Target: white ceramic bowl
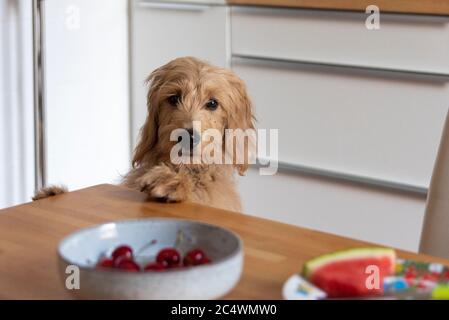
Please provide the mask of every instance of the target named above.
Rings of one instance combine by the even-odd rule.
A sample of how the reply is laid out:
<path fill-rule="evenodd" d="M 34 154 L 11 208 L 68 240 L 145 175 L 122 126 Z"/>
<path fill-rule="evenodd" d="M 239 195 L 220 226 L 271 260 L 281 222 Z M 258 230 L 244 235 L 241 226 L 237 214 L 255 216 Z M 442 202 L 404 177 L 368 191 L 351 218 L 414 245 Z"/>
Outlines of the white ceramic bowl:
<path fill-rule="evenodd" d="M 72 285 L 75 273 L 67 266 L 72 265 L 79 267 L 79 280 L 80 288 L 70 290 L 77 298 L 90 299 L 216 299 L 228 293 L 237 283 L 241 275 L 243 264 L 243 248 L 241 239 L 232 232 L 217 226 L 188 220 L 166 219 L 155 219 L 129 220 L 108 223 L 84 229 L 70 235 L 62 240 L 58 249 L 61 277 L 65 286 L 69 275 L 73 277 L 67 281 Z M 176 244 L 182 254 L 194 248 L 202 248 L 213 263 L 193 267 L 176 269 L 159 272 L 127 272 L 114 269 L 95 269 L 96 262 L 104 255 L 109 255 L 115 247 L 125 244 L 131 246 L 135 252 L 142 250 L 137 260 L 143 264 L 147 261 L 154 261 L 155 256 L 161 248 L 172 247 Z"/>

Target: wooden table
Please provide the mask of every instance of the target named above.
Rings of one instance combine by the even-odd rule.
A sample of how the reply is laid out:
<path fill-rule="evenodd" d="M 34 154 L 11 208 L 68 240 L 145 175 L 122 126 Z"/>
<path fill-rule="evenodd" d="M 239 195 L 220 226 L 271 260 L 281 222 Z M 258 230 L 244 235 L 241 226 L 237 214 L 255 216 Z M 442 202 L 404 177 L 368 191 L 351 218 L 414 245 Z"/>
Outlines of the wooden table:
<path fill-rule="evenodd" d="M 299 271 L 306 259 L 338 249 L 367 245 L 362 242 L 237 213 L 207 207 L 190 203 L 168 204 L 149 202 L 144 194 L 121 187 L 110 185 L 99 185 L 93 187 L 2 210 L 0 210 L 0 299 L 65 299 L 71 296 L 63 286 L 58 275 L 56 249 L 59 241 L 68 234 L 80 228 L 113 220 L 136 218 L 163 217 L 192 219 L 216 224 L 233 230 L 243 238 L 245 250 L 245 263 L 243 275 L 238 285 L 226 298 L 233 299 L 280 299 L 282 286 L 284 282 L 290 275 Z M 440 262 L 448 264 L 447 260 L 399 251 L 401 257 Z"/>

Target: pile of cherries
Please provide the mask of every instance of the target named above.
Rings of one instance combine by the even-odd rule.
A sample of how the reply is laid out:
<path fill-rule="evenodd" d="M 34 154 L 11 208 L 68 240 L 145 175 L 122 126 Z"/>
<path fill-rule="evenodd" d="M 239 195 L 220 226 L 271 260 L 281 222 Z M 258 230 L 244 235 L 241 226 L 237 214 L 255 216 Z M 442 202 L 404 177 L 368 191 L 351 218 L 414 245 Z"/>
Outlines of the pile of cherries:
<path fill-rule="evenodd" d="M 143 271 L 161 271 L 178 268 L 188 267 L 206 264 L 210 263 L 211 261 L 201 249 L 194 249 L 187 252 L 182 260 L 180 253 L 174 248 L 166 248 L 159 251 L 156 257 L 156 261 L 151 262 L 144 267 Z M 142 271 L 142 269 L 135 259 L 132 248 L 126 245 L 122 245 L 114 249 L 111 257 L 102 258 L 97 263 L 96 268 L 113 268 L 131 272 L 137 272 Z"/>

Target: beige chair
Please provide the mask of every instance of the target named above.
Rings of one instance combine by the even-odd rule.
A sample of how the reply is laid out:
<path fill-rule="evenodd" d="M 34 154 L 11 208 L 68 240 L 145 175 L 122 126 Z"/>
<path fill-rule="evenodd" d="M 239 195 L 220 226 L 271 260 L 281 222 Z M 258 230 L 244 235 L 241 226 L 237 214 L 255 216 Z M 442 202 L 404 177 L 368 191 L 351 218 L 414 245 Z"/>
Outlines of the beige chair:
<path fill-rule="evenodd" d="M 448 113 L 443 131 L 438 153 L 433 171 L 432 177 L 428 194 L 420 245 L 420 252 L 423 253 L 446 258 L 449 258 L 449 115 Z"/>

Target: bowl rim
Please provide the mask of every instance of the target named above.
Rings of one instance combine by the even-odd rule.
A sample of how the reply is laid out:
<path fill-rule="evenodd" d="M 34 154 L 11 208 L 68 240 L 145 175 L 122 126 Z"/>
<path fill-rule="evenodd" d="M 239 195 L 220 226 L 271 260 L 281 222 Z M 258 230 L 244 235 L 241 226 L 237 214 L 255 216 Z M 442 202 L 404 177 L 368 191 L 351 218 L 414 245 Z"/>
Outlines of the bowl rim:
<path fill-rule="evenodd" d="M 106 274 L 106 273 L 127 276 L 161 276 L 165 274 L 181 273 L 185 273 L 193 270 L 197 270 L 217 266 L 230 260 L 240 255 L 243 257 L 243 241 L 237 233 L 221 226 L 206 222 L 190 219 L 157 217 L 151 218 L 134 218 L 110 221 L 101 223 L 78 229 L 62 238 L 58 243 L 57 252 L 59 259 L 68 265 L 73 265 L 84 271 Z M 192 267 L 168 269 L 158 272 L 147 272 L 143 271 L 137 272 L 126 272 L 115 269 L 107 269 L 109 268 L 98 269 L 93 267 L 83 266 L 76 263 L 67 257 L 62 252 L 62 246 L 67 242 L 80 233 L 94 230 L 99 228 L 104 225 L 111 224 L 120 224 L 146 222 L 154 220 L 163 221 L 184 222 L 193 223 L 211 227 L 218 228 L 227 232 L 237 240 L 237 248 L 229 255 L 222 258 L 217 261 L 213 261 L 209 264 L 193 266 Z"/>

